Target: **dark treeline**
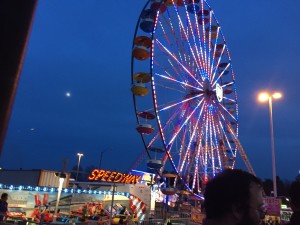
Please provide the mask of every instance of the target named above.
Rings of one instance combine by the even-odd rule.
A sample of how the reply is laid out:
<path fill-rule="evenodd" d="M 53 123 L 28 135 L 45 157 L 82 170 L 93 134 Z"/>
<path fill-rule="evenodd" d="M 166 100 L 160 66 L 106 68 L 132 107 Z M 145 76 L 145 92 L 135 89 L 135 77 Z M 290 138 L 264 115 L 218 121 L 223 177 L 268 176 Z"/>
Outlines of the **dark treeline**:
<path fill-rule="evenodd" d="M 293 181 L 298 180 L 300 181 L 300 173 L 299 175 L 295 177 L 295 179 L 291 181 L 289 180 L 283 180 L 278 176 L 276 177 L 277 191 L 277 195 L 280 196 L 284 196 L 288 198 L 289 198 L 289 192 L 290 186 Z M 263 187 L 266 195 L 269 196 L 273 196 L 272 189 L 273 191 L 273 181 L 270 179 L 267 179 L 263 180 Z"/>

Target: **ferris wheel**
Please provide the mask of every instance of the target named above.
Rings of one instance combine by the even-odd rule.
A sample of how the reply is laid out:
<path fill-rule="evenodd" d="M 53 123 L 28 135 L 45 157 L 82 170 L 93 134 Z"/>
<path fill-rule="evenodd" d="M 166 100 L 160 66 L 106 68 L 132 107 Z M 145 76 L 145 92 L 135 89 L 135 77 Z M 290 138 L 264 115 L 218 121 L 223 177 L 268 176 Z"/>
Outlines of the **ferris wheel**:
<path fill-rule="evenodd" d="M 149 0 L 142 10 L 137 24 L 133 42 L 132 59 L 131 63 L 132 83 L 131 90 L 133 94 L 134 104 L 137 121 L 137 130 L 141 135 L 146 151 L 149 157 L 148 166 L 156 170 L 161 174 L 166 171 L 176 174 L 178 179 L 183 182 L 188 189 L 200 193 L 201 184 L 205 183 L 216 174 L 226 168 L 233 168 L 236 161 L 237 153 L 242 148 L 238 140 L 238 106 L 235 77 L 227 44 L 219 23 L 212 9 L 205 0 Z M 246 160 L 246 155 L 242 152 L 242 158 Z"/>

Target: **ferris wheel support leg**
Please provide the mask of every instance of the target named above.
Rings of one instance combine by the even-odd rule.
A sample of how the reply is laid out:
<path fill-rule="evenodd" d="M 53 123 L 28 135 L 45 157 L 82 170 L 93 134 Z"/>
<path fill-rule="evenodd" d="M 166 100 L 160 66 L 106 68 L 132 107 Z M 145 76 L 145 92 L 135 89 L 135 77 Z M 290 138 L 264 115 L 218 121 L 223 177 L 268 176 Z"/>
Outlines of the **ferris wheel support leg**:
<path fill-rule="evenodd" d="M 239 153 L 241 156 L 247 168 L 250 173 L 256 176 L 255 172 L 249 160 L 248 159 L 248 158 L 240 142 L 235 134 L 233 129 L 231 125 L 228 123 L 227 122 L 227 127 L 230 133 L 231 137 L 232 137 L 235 144 Z"/>

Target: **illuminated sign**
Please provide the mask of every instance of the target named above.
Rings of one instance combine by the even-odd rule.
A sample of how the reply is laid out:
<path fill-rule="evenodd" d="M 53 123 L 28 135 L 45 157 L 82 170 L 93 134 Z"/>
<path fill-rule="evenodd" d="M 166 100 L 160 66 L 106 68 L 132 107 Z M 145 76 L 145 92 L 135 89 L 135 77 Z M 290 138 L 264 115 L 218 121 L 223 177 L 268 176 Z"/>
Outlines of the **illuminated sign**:
<path fill-rule="evenodd" d="M 94 169 L 91 173 L 91 175 L 87 178 L 91 181 L 98 181 L 111 182 L 120 183 L 131 184 L 135 184 L 140 180 L 141 176 L 129 174 L 126 174 L 118 172 L 108 171 L 96 169 Z"/>
<path fill-rule="evenodd" d="M 267 215 L 274 216 L 280 216 L 281 203 L 281 199 L 273 197 L 265 197 L 264 200 L 265 206 L 266 204 Z"/>

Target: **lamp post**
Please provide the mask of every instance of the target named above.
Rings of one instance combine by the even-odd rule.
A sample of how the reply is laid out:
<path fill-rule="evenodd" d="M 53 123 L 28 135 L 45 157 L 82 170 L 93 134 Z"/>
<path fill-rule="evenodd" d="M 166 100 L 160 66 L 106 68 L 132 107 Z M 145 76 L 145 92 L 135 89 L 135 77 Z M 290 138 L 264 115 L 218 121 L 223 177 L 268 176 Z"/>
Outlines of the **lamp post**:
<path fill-rule="evenodd" d="M 55 222 L 56 220 L 59 204 L 61 193 L 64 181 L 66 177 L 66 174 L 64 172 L 58 173 L 59 172 L 55 173 L 55 176 L 59 178 L 58 194 L 57 195 L 56 205 L 55 208 L 53 221 Z"/>
<path fill-rule="evenodd" d="M 273 117 L 272 100 L 275 99 L 279 99 L 282 97 L 282 93 L 278 92 L 270 93 L 272 94 L 265 92 L 259 94 L 258 99 L 261 102 L 267 102 L 268 100 L 269 105 L 270 123 L 271 144 L 272 158 L 272 166 L 273 184 L 273 189 L 274 197 L 277 197 L 277 193 L 276 174 L 276 168 L 275 155 L 274 136 L 273 121 Z"/>
<path fill-rule="evenodd" d="M 113 210 L 114 198 L 116 185 L 114 181 L 113 185 L 112 198 L 110 212 L 109 225 L 113 224 L 112 223 L 112 218 Z"/>
<path fill-rule="evenodd" d="M 77 182 L 78 176 L 80 163 L 81 157 L 84 156 L 82 153 L 77 153 L 78 159 L 78 163 L 76 176 L 76 180 Z"/>

